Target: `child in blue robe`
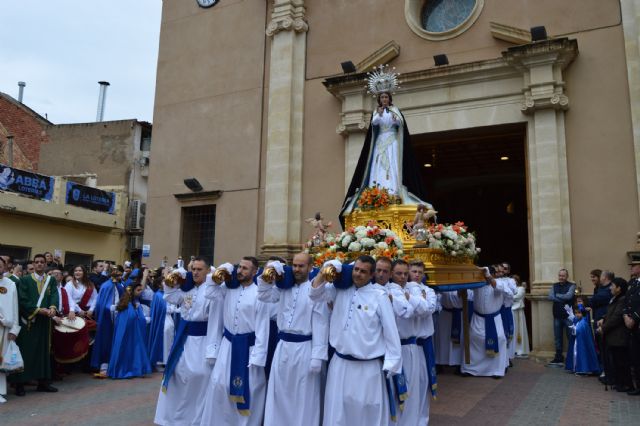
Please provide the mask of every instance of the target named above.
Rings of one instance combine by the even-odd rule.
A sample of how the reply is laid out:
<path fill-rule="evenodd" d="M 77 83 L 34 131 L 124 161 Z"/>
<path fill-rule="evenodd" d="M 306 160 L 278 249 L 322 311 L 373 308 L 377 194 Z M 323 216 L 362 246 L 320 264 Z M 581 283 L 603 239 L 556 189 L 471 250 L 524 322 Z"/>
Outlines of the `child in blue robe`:
<path fill-rule="evenodd" d="M 590 316 L 589 311 L 579 302 L 578 305 L 571 314 L 569 318 L 573 323 L 570 327 L 572 336 L 570 337 L 566 360 L 565 369 L 578 375 L 583 375 L 600 374 L 600 368 L 599 362 L 595 348 L 594 339 L 590 322 Z"/>
<path fill-rule="evenodd" d="M 132 378 L 146 375 L 152 372 L 146 345 L 147 338 L 146 333 L 147 321 L 139 301 L 139 297 L 144 287 L 140 280 L 136 279 L 127 286 L 118 304 L 114 330 L 113 344 L 107 373 L 110 378 L 115 379 Z"/>

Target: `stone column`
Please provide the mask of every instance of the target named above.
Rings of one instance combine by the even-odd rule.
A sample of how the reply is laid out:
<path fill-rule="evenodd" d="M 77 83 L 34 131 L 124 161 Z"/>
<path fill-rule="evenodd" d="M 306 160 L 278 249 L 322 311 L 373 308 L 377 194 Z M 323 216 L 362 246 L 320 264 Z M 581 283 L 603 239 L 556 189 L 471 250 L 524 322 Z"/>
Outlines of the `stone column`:
<path fill-rule="evenodd" d="M 345 137 L 345 194 L 348 189 L 360 155 L 368 127 L 370 116 L 369 117 L 371 107 L 370 98 L 362 87 L 358 88 L 351 88 L 341 93 L 336 95 L 342 102 L 342 107 L 341 120 L 335 131 Z"/>
<path fill-rule="evenodd" d="M 305 16 L 304 0 L 274 0 L 272 19 L 266 30 L 266 35 L 272 38 L 270 60 L 265 195 L 264 244 L 261 250 L 263 256 L 277 255 L 288 257 L 300 250 L 302 155 L 303 127 L 303 109 L 305 73 L 306 35 L 308 28 Z"/>
<path fill-rule="evenodd" d="M 640 0 L 621 0 L 622 23 L 625 45 L 625 51 L 629 89 L 630 105 L 632 121 L 636 169 L 636 177 L 638 196 L 640 201 L 640 28 L 639 24 L 640 20 Z"/>
<path fill-rule="evenodd" d="M 578 54 L 577 41 L 564 38 L 538 42 L 508 49 L 503 55 L 509 64 L 522 71 L 524 79 L 522 112 L 529 116 L 527 155 L 529 173 L 531 272 L 532 283 L 531 288 L 533 339 L 533 349 L 535 353 L 545 356 L 554 351 L 551 304 L 546 298 L 551 284 L 557 281 L 557 273 L 562 267 L 572 271 L 571 227 L 565 135 L 564 115 L 569 106 L 569 101 L 563 90 L 562 72 Z"/>

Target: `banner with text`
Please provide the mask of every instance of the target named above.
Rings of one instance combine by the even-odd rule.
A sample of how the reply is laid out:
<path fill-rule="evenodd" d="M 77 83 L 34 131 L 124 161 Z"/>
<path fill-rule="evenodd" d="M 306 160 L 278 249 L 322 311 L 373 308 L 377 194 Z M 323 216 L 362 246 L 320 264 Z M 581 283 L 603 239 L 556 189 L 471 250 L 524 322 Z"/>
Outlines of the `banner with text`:
<path fill-rule="evenodd" d="M 55 179 L 53 177 L 39 174 L 15 168 L 0 164 L 0 190 L 12 192 L 21 194 L 48 201 L 52 200 Z"/>
<path fill-rule="evenodd" d="M 71 182 L 67 182 L 66 199 L 66 203 L 72 205 L 88 209 L 114 214 L 115 208 L 116 194 L 113 192 L 109 192 Z"/>

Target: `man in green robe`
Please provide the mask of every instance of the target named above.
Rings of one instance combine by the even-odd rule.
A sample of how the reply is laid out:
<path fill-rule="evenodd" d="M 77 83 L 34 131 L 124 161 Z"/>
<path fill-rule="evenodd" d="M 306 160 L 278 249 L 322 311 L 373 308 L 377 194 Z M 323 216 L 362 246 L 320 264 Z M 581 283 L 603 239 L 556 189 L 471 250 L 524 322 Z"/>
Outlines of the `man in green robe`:
<path fill-rule="evenodd" d="M 18 284 L 18 296 L 19 312 L 22 327 L 16 342 L 19 346 L 24 363 L 24 372 L 9 376 L 10 381 L 16 384 L 16 396 L 25 396 L 24 383 L 34 380 L 38 381 L 37 392 L 57 392 L 57 389 L 50 385 L 51 375 L 51 368 L 50 359 L 52 318 L 55 314 L 59 303 L 56 279 L 45 274 L 46 260 L 44 255 L 36 254 L 33 261 L 34 267 L 34 274 L 22 276 Z"/>

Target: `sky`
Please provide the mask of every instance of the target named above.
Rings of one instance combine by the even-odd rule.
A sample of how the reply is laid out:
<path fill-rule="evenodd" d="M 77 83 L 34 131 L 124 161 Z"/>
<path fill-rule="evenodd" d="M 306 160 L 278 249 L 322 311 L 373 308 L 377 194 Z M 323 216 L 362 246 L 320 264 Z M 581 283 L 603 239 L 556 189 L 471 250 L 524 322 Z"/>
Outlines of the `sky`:
<path fill-rule="evenodd" d="M 54 0 L 0 0 L 0 91 L 18 99 L 18 81 L 26 82 L 23 103 L 56 124 L 91 122 L 96 120 L 99 90 L 98 81 L 106 80 L 111 84 L 107 91 L 104 120 L 136 119 L 152 122 L 162 0 Z"/>

